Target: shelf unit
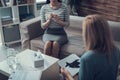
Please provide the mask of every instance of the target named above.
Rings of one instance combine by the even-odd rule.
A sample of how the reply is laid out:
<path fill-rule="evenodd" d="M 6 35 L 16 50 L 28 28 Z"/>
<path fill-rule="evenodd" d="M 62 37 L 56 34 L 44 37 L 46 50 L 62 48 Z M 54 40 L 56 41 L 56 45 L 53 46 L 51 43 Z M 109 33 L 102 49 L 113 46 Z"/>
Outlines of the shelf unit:
<path fill-rule="evenodd" d="M 40 15 L 40 10 L 41 6 L 45 3 L 46 0 L 0 0 L 0 28 L 2 43 L 6 45 L 7 45 L 19 42 L 21 41 L 19 28 L 19 24 L 22 22 L 32 18 L 37 17 Z"/>

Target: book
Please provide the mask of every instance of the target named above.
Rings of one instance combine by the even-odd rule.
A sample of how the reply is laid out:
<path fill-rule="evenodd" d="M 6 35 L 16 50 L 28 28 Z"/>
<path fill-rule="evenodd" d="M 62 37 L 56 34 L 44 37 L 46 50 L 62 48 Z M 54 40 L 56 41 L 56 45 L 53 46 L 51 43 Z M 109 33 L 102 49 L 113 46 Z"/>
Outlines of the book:
<path fill-rule="evenodd" d="M 79 58 L 76 54 L 72 54 L 67 57 L 63 59 L 58 61 L 59 66 L 62 67 L 66 68 L 71 74 L 72 76 L 76 75 L 79 71 L 80 65 L 80 56 Z"/>
<path fill-rule="evenodd" d="M 1 18 L 1 22 L 2 21 L 12 20 L 12 17 L 10 16 L 4 16 Z"/>
<path fill-rule="evenodd" d="M 3 16 L 1 19 L 2 25 L 4 25 L 8 24 L 13 23 L 13 20 L 11 16 Z"/>

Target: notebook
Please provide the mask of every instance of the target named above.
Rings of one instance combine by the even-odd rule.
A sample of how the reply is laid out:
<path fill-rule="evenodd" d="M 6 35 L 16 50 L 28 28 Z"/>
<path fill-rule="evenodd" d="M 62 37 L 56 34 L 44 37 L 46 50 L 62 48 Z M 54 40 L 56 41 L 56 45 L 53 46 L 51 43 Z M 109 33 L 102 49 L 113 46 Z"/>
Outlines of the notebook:
<path fill-rule="evenodd" d="M 80 65 L 80 56 L 79 58 L 76 54 L 72 54 L 67 57 L 58 61 L 59 66 L 62 67 L 66 68 L 71 74 L 72 76 L 76 75 L 79 71 Z"/>
<path fill-rule="evenodd" d="M 60 68 L 57 62 L 55 63 L 51 66 L 42 72 L 40 80 L 59 80 L 60 76 L 59 77 L 60 69 Z"/>

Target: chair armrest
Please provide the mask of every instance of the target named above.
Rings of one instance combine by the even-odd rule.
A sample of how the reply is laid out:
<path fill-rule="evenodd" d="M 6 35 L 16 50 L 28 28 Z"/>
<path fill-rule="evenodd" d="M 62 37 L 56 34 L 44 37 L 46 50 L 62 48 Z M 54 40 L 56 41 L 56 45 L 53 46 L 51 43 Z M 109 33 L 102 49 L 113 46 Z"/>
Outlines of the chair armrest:
<path fill-rule="evenodd" d="M 31 40 L 38 37 L 43 34 L 44 30 L 40 27 L 41 23 L 40 25 L 40 17 L 36 17 L 38 18 L 35 18 L 25 21 L 20 24 L 20 28 L 21 40 L 22 48 L 25 49 L 29 49 L 27 48 L 31 49 L 30 40 Z"/>
<path fill-rule="evenodd" d="M 119 37 L 120 33 L 120 23 L 118 22 L 109 21 L 108 24 L 109 22 L 110 27 L 112 32 L 113 38 L 115 41 L 120 41 L 120 35 Z"/>

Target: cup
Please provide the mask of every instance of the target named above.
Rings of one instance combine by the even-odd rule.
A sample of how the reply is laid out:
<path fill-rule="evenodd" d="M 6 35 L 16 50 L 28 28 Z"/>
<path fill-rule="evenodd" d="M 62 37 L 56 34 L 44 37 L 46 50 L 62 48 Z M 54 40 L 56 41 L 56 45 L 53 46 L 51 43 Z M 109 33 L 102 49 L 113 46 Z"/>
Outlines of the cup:
<path fill-rule="evenodd" d="M 10 71 L 10 72 L 14 72 L 16 70 L 18 61 L 16 57 L 17 51 L 16 50 L 12 48 L 8 48 L 7 51 L 7 61 Z"/>

